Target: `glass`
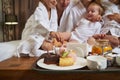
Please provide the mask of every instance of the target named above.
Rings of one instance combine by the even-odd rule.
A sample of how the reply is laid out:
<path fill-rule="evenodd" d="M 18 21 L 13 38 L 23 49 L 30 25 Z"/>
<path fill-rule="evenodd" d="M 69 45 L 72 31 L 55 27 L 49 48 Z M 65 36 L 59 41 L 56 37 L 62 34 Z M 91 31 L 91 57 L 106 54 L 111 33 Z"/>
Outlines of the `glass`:
<path fill-rule="evenodd" d="M 92 47 L 92 54 L 94 55 L 95 54 L 102 55 L 106 52 L 113 50 L 112 49 L 111 45 L 109 44 L 109 40 L 105 39 L 98 39 L 100 40 L 96 40 L 96 44 Z"/>

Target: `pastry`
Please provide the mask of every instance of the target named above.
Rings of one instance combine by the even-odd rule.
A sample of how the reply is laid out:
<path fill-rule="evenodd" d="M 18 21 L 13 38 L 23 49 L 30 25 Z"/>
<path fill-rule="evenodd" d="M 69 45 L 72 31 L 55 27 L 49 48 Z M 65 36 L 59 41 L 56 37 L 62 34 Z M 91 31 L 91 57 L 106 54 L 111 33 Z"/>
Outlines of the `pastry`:
<path fill-rule="evenodd" d="M 59 61 L 59 66 L 70 66 L 74 64 L 74 59 L 69 57 L 64 57 L 66 58 L 60 58 Z"/>
<path fill-rule="evenodd" d="M 59 60 L 59 66 L 71 66 L 75 63 L 77 55 L 76 57 L 76 55 L 75 51 L 71 50 L 70 51 L 66 52 L 68 51 L 63 52 L 63 53 Z"/>

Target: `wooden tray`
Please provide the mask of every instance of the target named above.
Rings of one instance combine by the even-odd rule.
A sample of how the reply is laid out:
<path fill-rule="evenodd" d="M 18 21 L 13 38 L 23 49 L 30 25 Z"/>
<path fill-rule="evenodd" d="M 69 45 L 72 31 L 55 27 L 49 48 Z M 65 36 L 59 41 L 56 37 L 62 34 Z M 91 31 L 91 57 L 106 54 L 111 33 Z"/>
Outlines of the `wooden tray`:
<path fill-rule="evenodd" d="M 84 73 L 89 73 L 87 72 L 94 73 L 99 73 L 112 72 L 120 72 L 120 67 L 116 65 L 116 64 L 110 67 L 105 68 L 107 69 L 101 70 L 92 70 L 88 69 L 88 67 L 87 66 L 79 69 L 71 70 L 50 70 L 42 68 L 37 65 L 37 61 L 40 59 L 42 58 L 40 58 L 32 65 L 32 69 L 37 71 L 44 72 L 56 72 L 61 73 L 70 72 L 77 73 L 75 72 Z"/>

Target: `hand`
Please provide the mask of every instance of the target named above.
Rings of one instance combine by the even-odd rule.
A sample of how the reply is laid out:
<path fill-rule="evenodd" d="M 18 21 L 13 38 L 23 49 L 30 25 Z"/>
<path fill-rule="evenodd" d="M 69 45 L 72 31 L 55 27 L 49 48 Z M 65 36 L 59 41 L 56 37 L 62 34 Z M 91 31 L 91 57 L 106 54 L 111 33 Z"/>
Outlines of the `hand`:
<path fill-rule="evenodd" d="M 56 32 L 52 31 L 51 30 L 50 35 L 51 37 L 56 38 Z"/>
<path fill-rule="evenodd" d="M 101 15 L 97 15 L 96 18 L 93 19 L 96 21 L 101 21 L 102 20 L 102 16 Z"/>
<path fill-rule="evenodd" d="M 41 48 L 42 49 L 47 51 L 52 50 L 54 45 L 52 45 L 54 44 L 45 40 L 42 45 Z"/>
<path fill-rule="evenodd" d="M 92 36 L 96 39 L 103 39 L 104 38 L 106 34 L 96 34 Z"/>
<path fill-rule="evenodd" d="M 110 20 L 114 20 L 118 22 L 119 24 L 120 22 L 120 14 L 116 13 L 108 15 L 107 16 Z"/>
<path fill-rule="evenodd" d="M 50 32 L 50 36 L 57 39 L 58 42 L 63 42 L 64 40 L 62 36 L 62 33 L 58 32 Z"/>
<path fill-rule="evenodd" d="M 108 18 L 111 20 L 115 20 L 116 16 L 115 14 L 114 14 L 107 15 L 107 19 Z"/>
<path fill-rule="evenodd" d="M 118 37 L 110 35 L 105 35 L 104 39 L 108 39 L 110 43 L 113 48 L 118 46 L 119 45 L 119 41 Z"/>
<path fill-rule="evenodd" d="M 96 39 L 92 37 L 89 37 L 87 41 L 88 44 L 91 45 L 95 45 L 96 41 Z"/>

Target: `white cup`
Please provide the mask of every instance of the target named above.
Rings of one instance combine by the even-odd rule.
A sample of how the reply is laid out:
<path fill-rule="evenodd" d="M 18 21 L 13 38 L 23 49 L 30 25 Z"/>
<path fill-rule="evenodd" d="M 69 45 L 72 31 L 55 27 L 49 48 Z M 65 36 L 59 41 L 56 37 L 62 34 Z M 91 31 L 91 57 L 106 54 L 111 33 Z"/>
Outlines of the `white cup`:
<path fill-rule="evenodd" d="M 88 44 L 84 43 L 67 43 L 67 46 L 66 46 L 68 50 L 75 50 L 77 54 L 77 56 L 82 57 L 86 57 L 88 54 Z"/>
<path fill-rule="evenodd" d="M 87 59 L 87 65 L 89 69 L 94 70 L 101 70 L 107 68 L 107 59 L 105 57 L 101 56 L 91 55 L 93 56 L 88 56 Z"/>
<path fill-rule="evenodd" d="M 116 58 L 116 62 L 119 67 L 120 65 L 120 55 L 117 55 Z"/>

